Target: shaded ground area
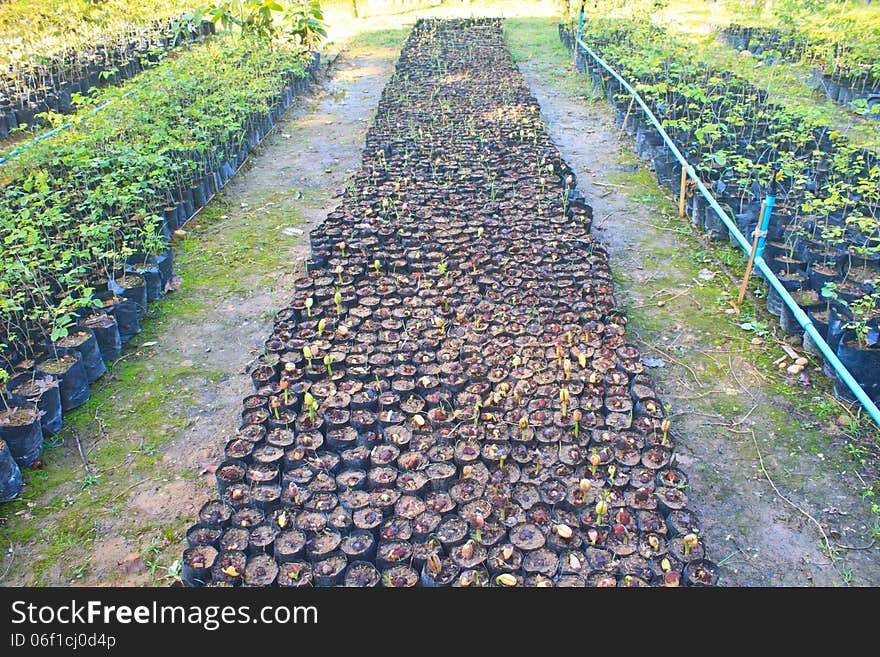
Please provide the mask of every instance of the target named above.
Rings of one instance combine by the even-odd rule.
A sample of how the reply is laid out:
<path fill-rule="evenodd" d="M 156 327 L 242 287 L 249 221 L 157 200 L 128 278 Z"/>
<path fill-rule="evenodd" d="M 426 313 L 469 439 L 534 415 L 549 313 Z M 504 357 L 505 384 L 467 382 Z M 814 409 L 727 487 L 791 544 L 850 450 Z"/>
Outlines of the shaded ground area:
<path fill-rule="evenodd" d="M 553 21 L 525 20 L 510 22 L 507 33 L 531 89 L 539 101 L 550 133 L 578 175 L 579 185 L 595 209 L 594 232 L 610 246 L 619 299 L 631 318 L 632 339 L 661 366 L 653 371 L 673 409 L 680 465 L 690 476 L 689 495 L 703 522 L 712 557 L 722 564 L 723 585 L 792 585 L 880 584 L 880 551 L 876 548 L 877 524 L 863 493 L 872 490 L 868 455 L 875 445 L 833 399 L 825 381 L 812 362 L 807 385 L 795 377 L 782 378 L 770 364 L 783 354 L 774 331 L 777 320 L 747 304 L 743 318 L 724 314 L 735 286 L 725 272 L 738 273 L 740 258 L 726 245 L 708 244 L 694 234 L 633 154 L 625 134 L 620 141 L 612 110 L 604 98 L 590 99 L 588 81 L 572 70 L 564 49 L 548 39 Z M 760 327 L 759 337 L 738 327 L 747 320 Z M 833 560 L 824 549 L 823 530 L 831 543 Z"/>
<path fill-rule="evenodd" d="M 182 548 L 183 532 L 215 486 L 206 466 L 217 462 L 228 435 L 238 427 L 241 399 L 252 387 L 243 369 L 261 348 L 276 309 L 284 305 L 289 293 L 289 284 L 308 247 L 306 232 L 336 204 L 351 171 L 358 165 L 365 130 L 397 53 L 381 47 L 359 48 L 356 43 L 336 59 L 322 85 L 292 108 L 232 183 L 186 227 L 189 234 L 176 248 L 181 289 L 153 306 L 143 333 L 126 346 L 125 354 L 93 391 L 93 400 L 68 417 L 56 444 L 44 453 L 45 469 L 27 473 L 22 498 L 1 508 L 0 545 L 4 551 L 0 571 L 3 585 L 62 584 L 74 583 L 131 585 L 166 582 L 167 570 Z M 77 435 L 94 476 L 87 476 L 75 445 Z"/>

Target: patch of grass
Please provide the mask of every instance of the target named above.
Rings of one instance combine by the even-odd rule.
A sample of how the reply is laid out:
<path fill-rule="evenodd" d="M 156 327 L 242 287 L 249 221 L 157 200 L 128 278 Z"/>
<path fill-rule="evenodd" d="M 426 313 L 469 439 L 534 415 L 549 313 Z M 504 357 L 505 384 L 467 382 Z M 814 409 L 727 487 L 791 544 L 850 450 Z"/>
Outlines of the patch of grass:
<path fill-rule="evenodd" d="M 367 52 L 373 54 L 378 54 L 383 50 L 395 53 L 401 49 L 410 32 L 410 27 L 399 28 L 379 29 L 363 31 L 358 33 L 345 43 L 346 50 L 352 55 L 356 55 L 362 52 Z"/>
<path fill-rule="evenodd" d="M 556 35 L 558 19 L 551 17 L 518 17 L 505 20 L 505 34 L 510 51 L 515 61 L 520 62 L 530 61 L 536 71 L 572 96 L 593 101 L 599 97 L 590 84 L 575 70 L 569 66 L 559 64 L 569 58 L 568 52 L 558 38 L 547 39 L 547 34 Z"/>

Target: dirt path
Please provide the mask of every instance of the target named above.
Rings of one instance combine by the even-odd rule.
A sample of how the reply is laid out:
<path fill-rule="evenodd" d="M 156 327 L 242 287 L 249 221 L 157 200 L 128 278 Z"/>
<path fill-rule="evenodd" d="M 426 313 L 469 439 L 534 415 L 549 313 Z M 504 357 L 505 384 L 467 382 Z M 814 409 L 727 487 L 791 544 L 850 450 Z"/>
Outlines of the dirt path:
<path fill-rule="evenodd" d="M 712 558 L 722 564 L 722 584 L 730 586 L 880 585 L 880 550 L 839 548 L 876 546 L 876 526 L 861 493 L 866 486 L 850 457 L 859 444 L 856 437 L 844 434 L 836 420 L 840 413 L 819 373 L 809 370 L 816 383 L 806 387 L 794 377 L 786 379 L 760 365 L 783 354 L 769 334 L 758 345 L 724 311 L 732 284 L 687 225 L 672 217 L 676 210 L 632 155 L 627 136 L 619 143 L 611 108 L 603 98 L 591 101 L 584 97 L 588 82 L 564 65 L 566 53 L 554 44 L 529 42 L 529 34 L 512 25 L 508 32 L 527 80 L 541 106 L 549 130 L 565 158 L 578 174 L 579 186 L 595 209 L 594 233 L 610 245 L 619 301 L 632 318 L 630 340 L 640 345 L 644 355 L 659 359 L 663 367 L 653 370 L 674 413 L 678 460 L 690 479 L 691 508 L 700 514 Z M 821 524 L 836 549 L 833 562 L 821 549 L 823 535 L 807 513 Z M 805 512 L 794 509 L 779 496 L 783 495 Z M 779 489 L 778 495 L 767 480 L 768 473 Z M 756 447 L 760 450 L 766 472 L 762 470 Z"/>
<path fill-rule="evenodd" d="M 127 345 L 124 357 L 94 390 L 93 400 L 66 420 L 69 428 L 58 437 L 58 444 L 45 452 L 46 468 L 29 473 L 21 499 L 0 509 L 1 584 L 5 585 L 66 584 L 138 585 L 167 582 L 168 568 L 185 546 L 182 533 L 215 486 L 207 466 L 221 460 L 226 438 L 237 428 L 242 398 L 253 389 L 244 367 L 261 350 L 274 314 L 288 296 L 290 282 L 308 249 L 307 230 L 335 206 L 350 174 L 359 164 L 364 134 L 397 54 L 393 49 L 349 49 L 337 59 L 319 87 L 290 110 L 231 184 L 186 227 L 189 234 L 176 250 L 181 289 L 152 307 L 144 332 Z M 95 477 L 87 478 L 76 448 L 75 430 Z"/>

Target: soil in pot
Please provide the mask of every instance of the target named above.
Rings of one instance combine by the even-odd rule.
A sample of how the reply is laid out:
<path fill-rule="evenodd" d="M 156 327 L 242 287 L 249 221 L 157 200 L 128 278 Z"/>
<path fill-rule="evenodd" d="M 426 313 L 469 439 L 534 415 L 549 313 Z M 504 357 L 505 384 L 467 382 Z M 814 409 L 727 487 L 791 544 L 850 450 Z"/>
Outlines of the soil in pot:
<path fill-rule="evenodd" d="M 243 582 L 244 586 L 259 587 L 273 586 L 279 574 L 279 567 L 274 558 L 265 554 L 250 557 L 245 567 Z"/>
<path fill-rule="evenodd" d="M 185 550 L 183 554 L 181 569 L 181 580 L 187 585 L 193 587 L 203 586 L 212 579 L 212 569 L 219 553 L 216 548 L 210 545 L 196 545 Z"/>
<path fill-rule="evenodd" d="M 373 564 L 365 561 L 358 561 L 350 564 L 345 575 L 344 582 L 344 587 L 359 587 L 364 588 L 377 587 L 381 579 L 380 573 Z"/>
<path fill-rule="evenodd" d="M 245 553 L 239 550 L 224 550 L 217 555 L 211 568 L 211 580 L 214 582 L 223 582 L 238 587 L 241 583 L 247 560 Z"/>
<path fill-rule="evenodd" d="M 59 378 L 61 382 L 59 387 L 62 409 L 67 412 L 85 404 L 90 398 L 89 383 L 82 356 L 79 352 L 74 351 L 43 360 L 38 363 L 38 368 Z"/>
<path fill-rule="evenodd" d="M 107 370 L 96 335 L 91 329 L 83 328 L 72 332 L 67 336 L 56 341 L 55 345 L 58 349 L 69 350 L 75 350 L 81 354 L 83 365 L 89 385 L 93 383 L 105 374 Z"/>
<path fill-rule="evenodd" d="M 324 587 L 335 586 L 340 582 L 348 564 L 346 556 L 341 551 L 328 556 L 321 560 L 313 563 L 313 569 L 315 585 Z"/>
<path fill-rule="evenodd" d="M 300 561 L 283 562 L 279 566 L 279 572 L 276 581 L 279 587 L 308 587 L 312 586 L 314 581 L 313 574 L 312 565 L 306 562 Z"/>
<path fill-rule="evenodd" d="M 6 445 L 10 454 L 19 468 L 31 467 L 39 457 L 43 449 L 43 434 L 40 422 L 40 412 L 34 407 L 12 407 L 0 409 L 0 438 Z"/>
<path fill-rule="evenodd" d="M 36 372 L 16 377 L 9 382 L 9 387 L 12 394 L 25 400 L 28 405 L 36 405 L 37 409 L 44 414 L 41 417 L 41 424 L 44 434 L 54 434 L 61 430 L 63 424 L 60 391 L 60 380 L 49 373 Z"/>

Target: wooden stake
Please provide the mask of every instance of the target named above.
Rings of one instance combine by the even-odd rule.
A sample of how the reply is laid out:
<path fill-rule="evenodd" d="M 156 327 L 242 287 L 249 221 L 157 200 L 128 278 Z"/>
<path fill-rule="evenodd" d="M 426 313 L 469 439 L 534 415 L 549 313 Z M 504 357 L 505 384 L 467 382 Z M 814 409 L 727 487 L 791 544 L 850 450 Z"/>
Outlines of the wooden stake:
<path fill-rule="evenodd" d="M 620 140 L 624 131 L 634 103 L 635 97 L 633 95 L 630 102 L 621 127 L 619 132 L 617 136 L 617 140 Z"/>
<path fill-rule="evenodd" d="M 679 218 L 684 218 L 685 216 L 686 193 L 687 181 L 687 168 L 683 164 L 682 171 L 680 188 L 679 211 Z"/>
<path fill-rule="evenodd" d="M 753 243 L 748 264 L 743 282 L 741 286 L 738 298 L 737 305 L 738 306 L 742 303 L 752 271 L 761 229 L 761 222 L 764 215 L 766 200 L 762 204 L 760 213 L 759 214 L 759 223 L 755 231 Z"/>

